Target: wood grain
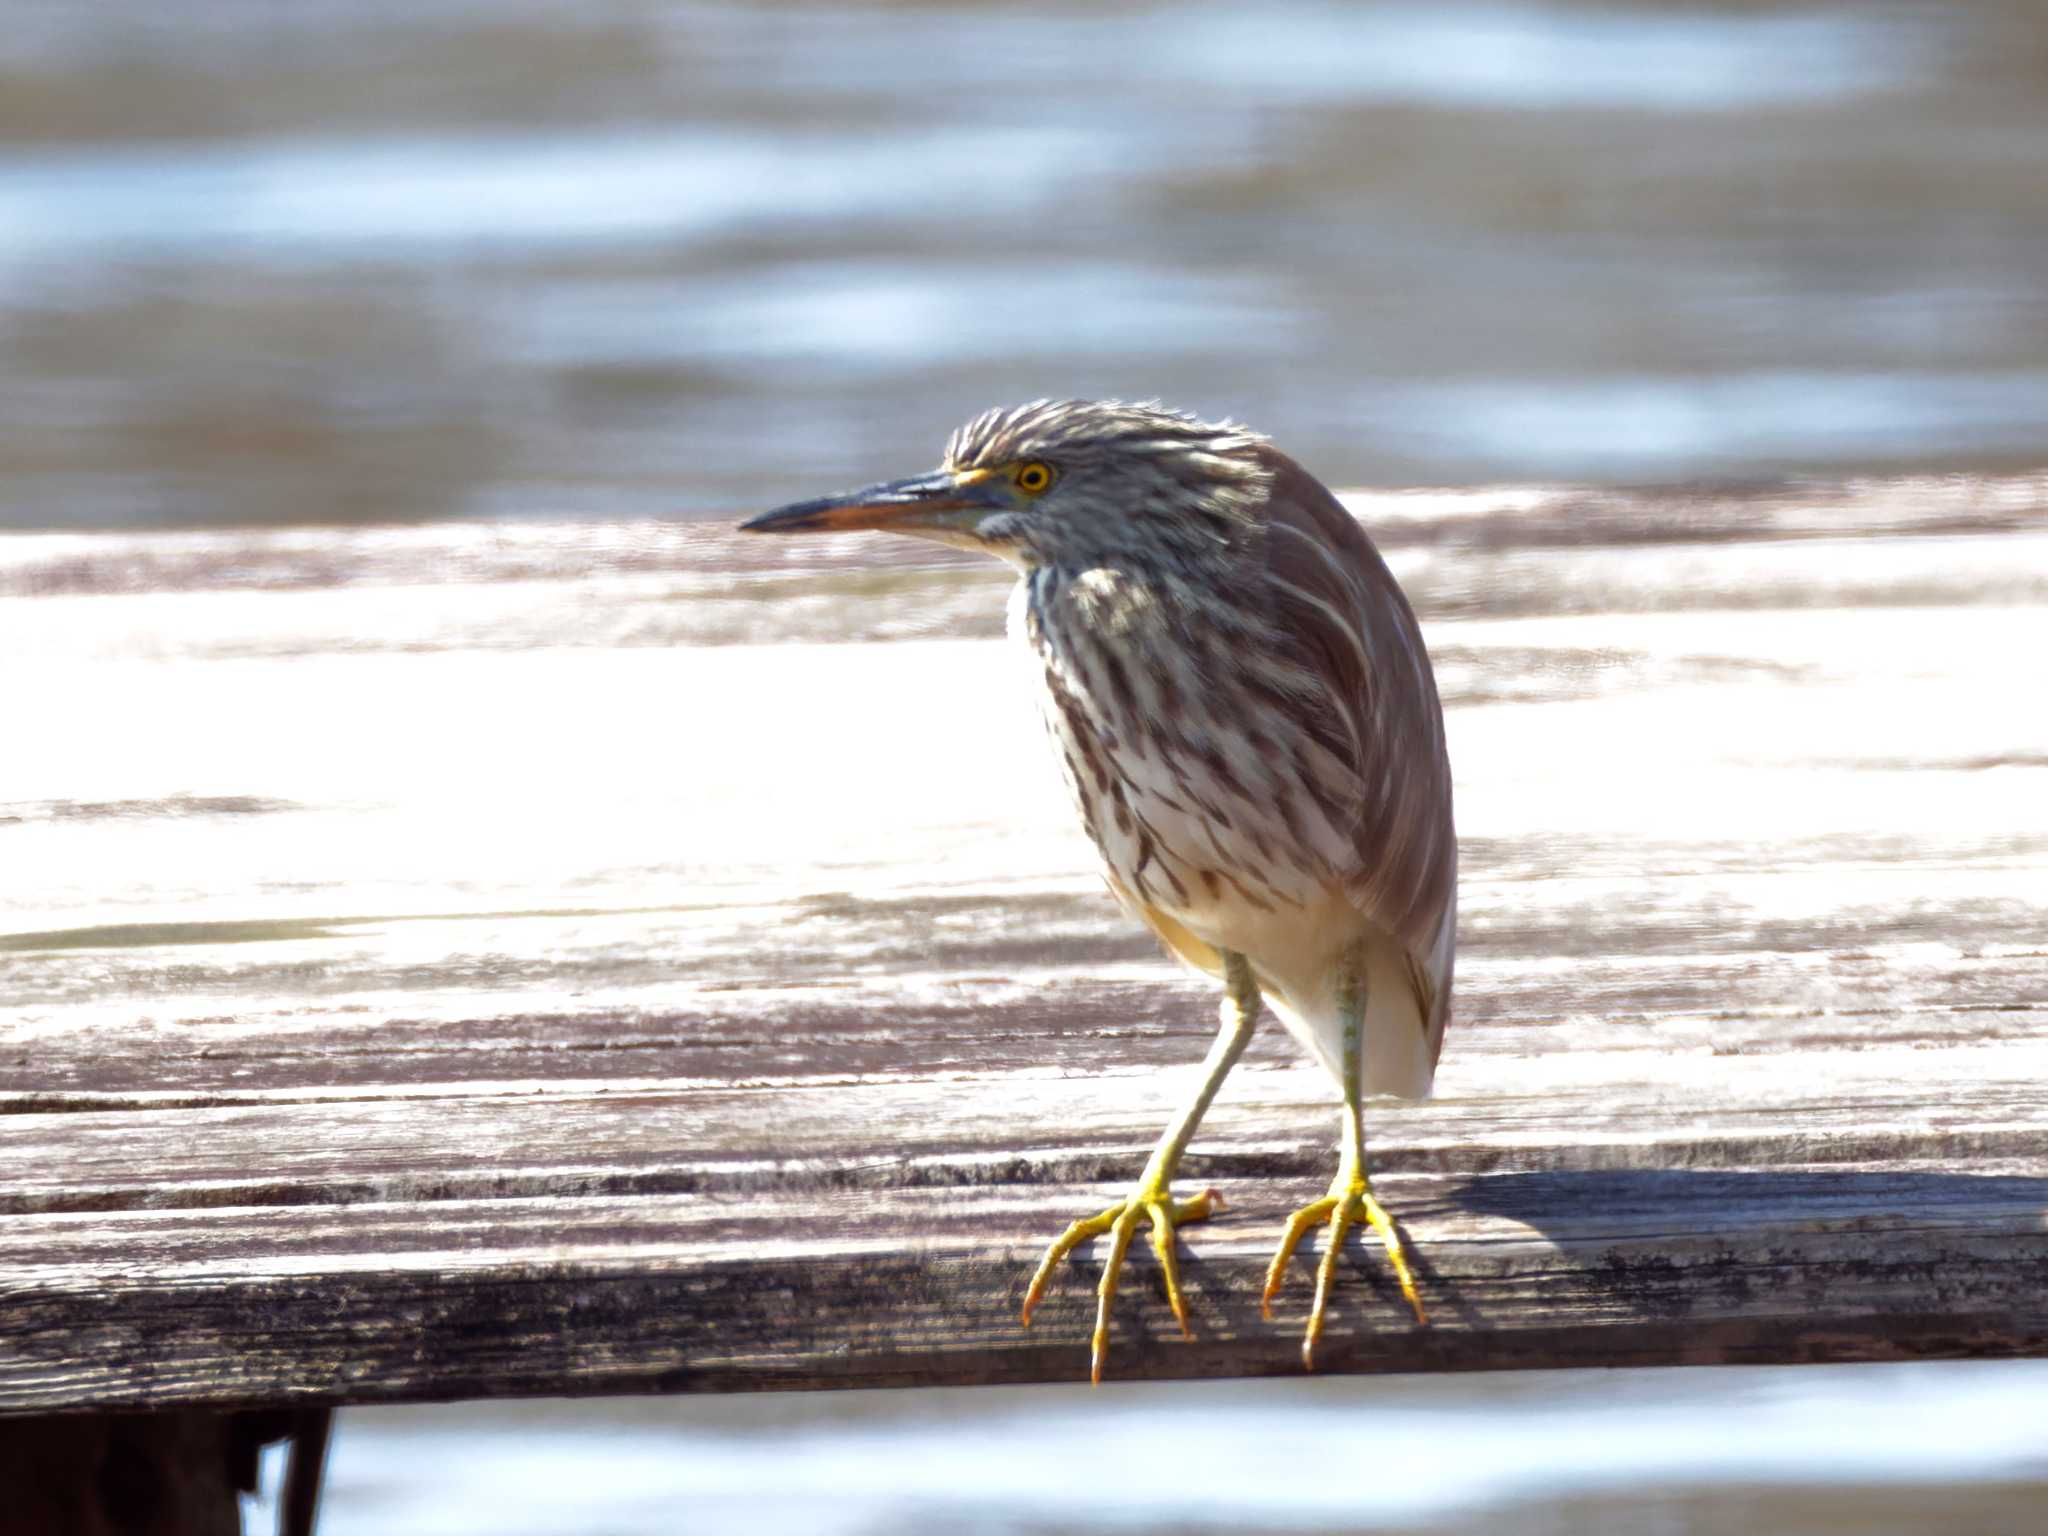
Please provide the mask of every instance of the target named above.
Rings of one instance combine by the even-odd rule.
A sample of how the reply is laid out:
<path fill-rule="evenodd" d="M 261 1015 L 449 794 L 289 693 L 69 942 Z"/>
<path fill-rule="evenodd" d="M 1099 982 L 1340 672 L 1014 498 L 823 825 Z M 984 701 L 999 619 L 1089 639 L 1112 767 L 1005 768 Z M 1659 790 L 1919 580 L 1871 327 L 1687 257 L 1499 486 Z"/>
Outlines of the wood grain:
<path fill-rule="evenodd" d="M 1112 909 L 1060 794 L 998 628 L 1002 574 L 874 540 L 794 547 L 703 528 L 569 526 L 0 539 L 0 669 L 10 729 L 0 783 L 0 1411 L 263 1406 L 511 1394 L 1058 1379 L 1081 1372 L 1093 1255 L 1072 1268 L 1029 1333 L 1014 1316 L 1036 1247 L 1135 1172 L 1207 1044 L 1215 1000 Z M 1372 1106 L 1367 1129 L 1381 1193 L 1408 1225 L 1435 1324 L 1414 1329 L 1372 1253 L 1354 1252 L 1321 1362 L 1344 1371 L 2048 1353 L 2048 484 L 2038 478 L 1717 493 L 1482 492 L 1352 498 L 1419 602 L 1447 699 L 1463 857 L 1459 1000 L 1435 1101 Z M 1184 1247 L 1197 1337 L 1179 1339 L 1143 1255 L 1117 1307 L 1114 1377 L 1294 1371 L 1307 1270 L 1273 1324 L 1256 1311 L 1257 1277 L 1285 1212 L 1320 1191 L 1335 1157 L 1331 1089 L 1270 1026 L 1226 1087 L 1186 1169 L 1230 1203 Z"/>

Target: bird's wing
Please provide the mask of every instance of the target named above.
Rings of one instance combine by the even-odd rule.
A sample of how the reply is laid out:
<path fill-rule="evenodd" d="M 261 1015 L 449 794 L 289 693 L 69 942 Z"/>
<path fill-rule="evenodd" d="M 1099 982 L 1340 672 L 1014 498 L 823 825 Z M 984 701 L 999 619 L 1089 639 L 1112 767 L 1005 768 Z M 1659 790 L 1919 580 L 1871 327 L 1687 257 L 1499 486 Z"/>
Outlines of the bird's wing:
<path fill-rule="evenodd" d="M 1457 852 L 1452 812 L 1452 785 L 1441 709 L 1430 662 L 1413 609 L 1364 530 L 1321 483 L 1286 455 L 1262 446 L 1273 476 L 1266 516 L 1267 575 L 1282 644 L 1295 653 L 1289 658 L 1321 684 L 1322 706 L 1302 721 L 1315 741 L 1355 771 L 1357 795 L 1350 817 L 1350 866 L 1339 871 L 1348 897 L 1370 921 L 1402 944 L 1434 1061 L 1448 1020 L 1454 951 Z"/>

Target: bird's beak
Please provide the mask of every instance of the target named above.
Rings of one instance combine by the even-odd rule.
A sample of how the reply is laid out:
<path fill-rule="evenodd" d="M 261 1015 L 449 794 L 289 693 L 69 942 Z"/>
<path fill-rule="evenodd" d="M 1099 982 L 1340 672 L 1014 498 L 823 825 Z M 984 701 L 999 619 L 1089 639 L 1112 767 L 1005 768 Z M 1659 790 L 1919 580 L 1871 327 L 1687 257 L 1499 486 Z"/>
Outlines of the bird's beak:
<path fill-rule="evenodd" d="M 917 477 L 878 484 L 850 492 L 796 503 L 755 516 L 740 525 L 742 531 L 782 533 L 825 531 L 884 530 L 941 537 L 970 535 L 980 520 L 995 511 L 1011 507 L 1006 481 L 988 469 L 957 473 L 941 470 Z"/>

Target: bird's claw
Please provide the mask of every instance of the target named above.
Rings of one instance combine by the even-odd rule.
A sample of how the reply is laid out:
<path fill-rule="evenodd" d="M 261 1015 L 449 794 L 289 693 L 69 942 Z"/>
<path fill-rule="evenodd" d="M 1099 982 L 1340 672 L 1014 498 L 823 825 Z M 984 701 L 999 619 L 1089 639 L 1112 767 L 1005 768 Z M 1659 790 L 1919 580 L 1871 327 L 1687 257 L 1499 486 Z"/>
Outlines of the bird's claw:
<path fill-rule="evenodd" d="M 1100 1384 L 1107 1354 L 1111 1310 L 1118 1288 L 1121 1268 L 1141 1219 L 1150 1225 L 1152 1247 L 1164 1276 L 1167 1298 L 1183 1336 L 1192 1337 L 1187 1306 L 1181 1287 L 1174 1233 L 1181 1224 L 1204 1219 L 1225 1207 L 1221 1193 L 1210 1188 L 1185 1201 L 1174 1201 L 1164 1184 L 1138 1187 L 1122 1201 L 1090 1217 L 1077 1220 L 1049 1246 L 1031 1280 L 1021 1310 L 1021 1321 L 1027 1328 L 1059 1262 L 1081 1244 L 1107 1232 L 1112 1238 L 1098 1286 L 1097 1316 L 1091 1339 L 1091 1383 Z"/>
<path fill-rule="evenodd" d="M 1313 1371 L 1315 1347 L 1323 1331 L 1328 1300 L 1345 1235 L 1352 1226 L 1366 1224 L 1380 1236 L 1403 1294 L 1421 1326 L 1428 1321 L 1398 1232 L 1391 1217 L 1377 1201 L 1363 1177 L 1340 1177 L 1327 1196 L 1299 1209 L 1291 1216 L 1267 1273 L 1261 1301 L 1262 1316 L 1272 1319 L 1272 1303 L 1283 1282 L 1290 1259 L 1311 1229 L 1327 1221 L 1329 1236 L 1317 1270 L 1316 1287 L 1303 1344 L 1304 1368 Z"/>

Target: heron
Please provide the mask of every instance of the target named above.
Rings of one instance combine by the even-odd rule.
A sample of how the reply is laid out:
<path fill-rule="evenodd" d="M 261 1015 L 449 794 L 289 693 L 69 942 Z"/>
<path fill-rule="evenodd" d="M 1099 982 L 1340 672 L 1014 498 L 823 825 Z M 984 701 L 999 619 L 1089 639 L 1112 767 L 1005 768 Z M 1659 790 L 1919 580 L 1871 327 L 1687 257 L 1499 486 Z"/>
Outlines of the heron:
<path fill-rule="evenodd" d="M 1121 1270 L 1140 1223 L 1146 1226 L 1177 1324 L 1192 1337 L 1176 1254 L 1177 1230 L 1222 1208 L 1214 1189 L 1178 1200 L 1171 1183 L 1199 1124 L 1269 1003 L 1295 1041 L 1334 1078 L 1342 1104 L 1340 1163 L 1325 1195 L 1292 1213 L 1267 1270 L 1260 1306 L 1267 1320 L 1296 1251 L 1315 1228 L 1327 1229 L 1301 1351 L 1312 1371 L 1345 1238 L 1356 1227 L 1376 1233 L 1418 1326 L 1428 1321 L 1399 1230 L 1370 1187 L 1362 1105 L 1366 1095 L 1428 1096 L 1450 1014 L 1455 949 L 1457 852 L 1445 725 L 1430 659 L 1412 606 L 1365 531 L 1324 485 L 1257 431 L 1144 402 L 1041 400 L 981 414 L 951 434 L 938 470 L 779 508 L 740 525 L 761 534 L 883 529 L 997 556 L 1020 573 L 1007 609 L 1011 636 L 1035 655 L 1040 709 L 1069 791 L 1114 896 L 1184 964 L 1222 983 L 1221 1021 L 1195 1090 L 1121 1201 L 1072 1223 L 1047 1249 L 1022 1302 L 1026 1327 L 1062 1260 L 1081 1244 L 1108 1233 L 1091 1340 L 1091 1381 L 1101 1382 Z"/>

